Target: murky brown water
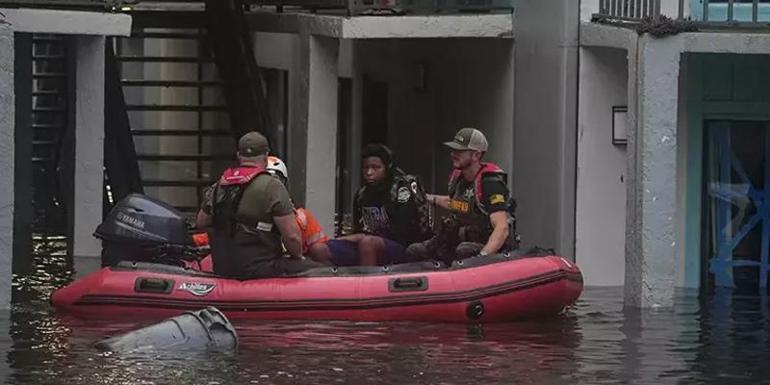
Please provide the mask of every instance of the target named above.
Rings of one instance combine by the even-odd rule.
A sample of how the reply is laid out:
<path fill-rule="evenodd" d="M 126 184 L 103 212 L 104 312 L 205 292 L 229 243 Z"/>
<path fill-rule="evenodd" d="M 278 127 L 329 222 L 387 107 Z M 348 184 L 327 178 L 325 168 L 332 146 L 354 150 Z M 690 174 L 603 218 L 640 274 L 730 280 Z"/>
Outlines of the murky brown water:
<path fill-rule="evenodd" d="M 235 321 L 242 345 L 233 355 L 181 351 L 173 354 L 124 356 L 97 352 L 91 345 L 99 339 L 140 326 L 134 322 L 100 322 L 58 317 L 46 302 L 52 290 L 68 281 L 71 275 L 63 257 L 42 249 L 35 272 L 25 277 L 17 277 L 14 293 L 16 304 L 11 312 L 0 315 L 0 351 L 6 352 L 7 360 L 0 360 L 0 378 L 11 384 L 325 384 L 617 384 L 751 384 L 770 383 L 770 317 L 767 298 L 717 295 L 700 302 L 693 292 L 678 292 L 676 310 L 649 312 L 623 310 L 621 288 L 587 288 L 577 306 L 562 316 L 547 320 L 478 326 L 408 323 L 293 322 Z"/>

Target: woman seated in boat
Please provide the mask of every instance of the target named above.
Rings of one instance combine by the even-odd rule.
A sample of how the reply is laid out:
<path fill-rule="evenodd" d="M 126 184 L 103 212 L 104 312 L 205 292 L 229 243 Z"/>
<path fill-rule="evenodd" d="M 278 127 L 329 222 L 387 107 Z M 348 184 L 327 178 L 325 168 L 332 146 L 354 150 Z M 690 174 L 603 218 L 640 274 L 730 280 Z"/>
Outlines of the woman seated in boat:
<path fill-rule="evenodd" d="M 296 222 L 300 230 L 302 238 L 302 249 L 304 255 L 318 262 L 331 263 L 331 254 L 326 244 L 329 239 L 313 214 L 308 208 L 295 207 L 294 211 L 296 218 Z M 285 185 L 288 181 L 288 170 L 286 165 L 280 158 L 273 156 L 268 156 L 266 170 L 272 175 L 277 178 Z"/>
<path fill-rule="evenodd" d="M 354 234 L 331 240 L 327 244 L 332 254 L 332 262 L 339 266 L 360 265 L 369 266 L 409 262 L 405 258 L 405 249 L 409 244 L 426 240 L 432 236 L 430 221 L 430 208 L 423 189 L 418 179 L 414 176 L 406 173 L 394 165 L 392 152 L 387 146 L 380 144 L 369 144 L 362 150 L 362 176 L 365 184 L 359 189 L 354 198 L 353 220 Z"/>

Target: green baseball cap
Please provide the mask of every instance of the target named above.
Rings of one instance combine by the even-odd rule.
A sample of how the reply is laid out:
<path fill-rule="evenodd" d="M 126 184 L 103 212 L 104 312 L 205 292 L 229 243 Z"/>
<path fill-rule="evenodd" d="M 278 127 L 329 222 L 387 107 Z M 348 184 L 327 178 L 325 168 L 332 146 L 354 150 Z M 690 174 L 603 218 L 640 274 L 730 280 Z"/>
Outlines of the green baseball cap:
<path fill-rule="evenodd" d="M 244 134 L 238 141 L 238 152 L 240 156 L 249 157 L 253 157 L 263 155 L 267 155 L 269 151 L 268 141 L 265 136 L 255 131 Z"/>
<path fill-rule="evenodd" d="M 445 145 L 454 150 L 462 151 L 471 150 L 475 151 L 486 152 L 488 148 L 488 143 L 486 138 L 482 132 L 473 128 L 463 128 L 458 131 L 453 140 L 449 142 L 444 142 Z"/>

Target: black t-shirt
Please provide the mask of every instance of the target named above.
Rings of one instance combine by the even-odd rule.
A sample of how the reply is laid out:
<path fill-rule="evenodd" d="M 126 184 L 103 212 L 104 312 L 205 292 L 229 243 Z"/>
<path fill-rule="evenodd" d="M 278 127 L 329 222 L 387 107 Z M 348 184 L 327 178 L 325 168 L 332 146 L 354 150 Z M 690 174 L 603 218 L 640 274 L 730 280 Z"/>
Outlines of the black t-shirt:
<path fill-rule="evenodd" d="M 363 233 L 387 237 L 392 236 L 391 231 L 391 220 L 387 208 L 391 204 L 390 193 L 387 185 L 381 184 L 376 185 L 368 185 L 359 190 L 354 199 L 354 231 L 357 233 Z"/>
<path fill-rule="evenodd" d="M 406 247 L 412 243 L 423 241 L 432 235 L 429 222 L 429 209 L 425 194 L 418 182 L 414 179 L 406 175 L 402 175 L 389 184 L 368 185 L 359 190 L 354 199 L 354 232 L 380 236 L 398 242 Z"/>

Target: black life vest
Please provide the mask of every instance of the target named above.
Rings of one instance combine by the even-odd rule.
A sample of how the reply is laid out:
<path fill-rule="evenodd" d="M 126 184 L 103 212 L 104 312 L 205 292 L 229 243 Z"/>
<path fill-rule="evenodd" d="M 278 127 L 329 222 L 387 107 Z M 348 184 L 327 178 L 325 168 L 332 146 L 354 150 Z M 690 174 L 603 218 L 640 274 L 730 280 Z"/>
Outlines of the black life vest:
<path fill-rule="evenodd" d="M 260 269 L 260 264 L 271 261 L 276 258 L 281 257 L 281 239 L 280 232 L 271 220 L 259 221 L 255 218 L 244 218 L 239 211 L 240 203 L 247 188 L 257 177 L 268 172 L 264 168 L 252 166 L 243 166 L 226 169 L 215 186 L 212 205 L 213 225 L 213 232 L 211 240 L 212 259 L 215 273 L 234 278 L 247 278 Z"/>
<path fill-rule="evenodd" d="M 452 210 L 455 216 L 462 241 L 485 243 L 488 239 L 493 229 L 489 220 L 489 214 L 484 201 L 483 180 L 490 176 L 498 176 L 503 183 L 507 183 L 507 173 L 495 163 L 482 163 L 473 181 L 473 201 L 466 210 Z M 511 249 L 518 248 L 520 237 L 516 231 L 516 222 L 515 217 L 516 201 L 510 196 L 506 203 L 508 216 L 509 232 L 509 238 L 504 248 Z M 454 169 L 450 175 L 448 186 L 448 194 L 450 198 L 450 207 L 455 203 L 463 204 L 452 200 L 457 196 L 462 176 L 462 170 Z"/>

